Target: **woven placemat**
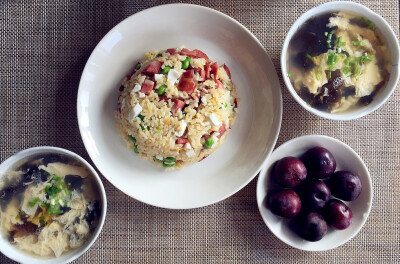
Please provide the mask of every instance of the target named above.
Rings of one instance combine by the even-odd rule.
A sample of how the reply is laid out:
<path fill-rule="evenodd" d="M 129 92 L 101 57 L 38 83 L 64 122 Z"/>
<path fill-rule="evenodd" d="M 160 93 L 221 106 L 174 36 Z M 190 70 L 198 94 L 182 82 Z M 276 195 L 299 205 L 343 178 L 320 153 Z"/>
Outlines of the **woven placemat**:
<path fill-rule="evenodd" d="M 108 197 L 109 208 L 103 231 L 91 249 L 78 259 L 76 263 L 292 263 L 320 264 L 325 263 L 398 263 L 400 258 L 400 154 L 399 145 L 400 117 L 399 88 L 394 93 L 386 104 L 370 115 L 353 121 L 329 121 L 308 113 L 297 104 L 284 86 L 279 69 L 280 52 L 285 36 L 291 25 L 301 14 L 324 1 L 220 1 L 203 0 L 188 2 L 213 8 L 233 17 L 255 34 L 270 55 L 280 77 L 284 108 L 282 126 L 277 146 L 290 139 L 307 134 L 321 134 L 334 137 L 350 145 L 364 160 L 370 171 L 374 190 L 372 211 L 366 224 L 359 234 L 346 244 L 336 249 L 323 252 L 305 252 L 291 248 L 275 237 L 265 225 L 257 209 L 256 196 L 256 179 L 233 196 L 217 204 L 193 210 L 167 210 L 146 205 L 126 196 L 102 177 Z M 81 140 L 76 115 L 76 100 L 79 81 L 85 64 L 94 47 L 109 30 L 128 16 L 150 7 L 175 1 L 139 1 L 21 0 L 4 0 L 0 4 L 0 161 L 23 149 L 35 146 L 48 145 L 65 148 L 75 152 L 90 160 Z M 398 36 L 399 30 L 399 1 L 359 1 L 385 18 Z M 13 263 L 8 259 L 0 253 L 0 263 Z"/>

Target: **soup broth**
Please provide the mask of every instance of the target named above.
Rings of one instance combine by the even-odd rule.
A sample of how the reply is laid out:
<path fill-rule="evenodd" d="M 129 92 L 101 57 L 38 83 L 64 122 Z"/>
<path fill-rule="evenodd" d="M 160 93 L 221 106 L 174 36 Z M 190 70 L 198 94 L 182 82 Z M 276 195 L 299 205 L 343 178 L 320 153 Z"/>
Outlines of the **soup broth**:
<path fill-rule="evenodd" d="M 370 104 L 379 91 L 385 87 L 389 79 L 391 68 L 391 60 L 390 53 L 383 35 L 375 25 L 368 19 L 349 12 L 340 12 L 336 13 L 329 13 L 314 17 L 306 21 L 293 37 L 288 46 L 287 69 L 291 82 L 300 97 L 311 106 L 317 109 L 333 113 L 337 113 L 354 110 L 360 107 Z"/>
<path fill-rule="evenodd" d="M 67 252 L 83 245 L 90 237 L 97 226 L 101 212 L 101 202 L 98 195 L 99 190 L 93 176 L 81 163 L 64 155 L 49 154 L 29 158 L 2 175 L 0 182 L 0 226 L 2 234 L 15 246 L 26 253 L 42 257 L 58 257 Z"/>

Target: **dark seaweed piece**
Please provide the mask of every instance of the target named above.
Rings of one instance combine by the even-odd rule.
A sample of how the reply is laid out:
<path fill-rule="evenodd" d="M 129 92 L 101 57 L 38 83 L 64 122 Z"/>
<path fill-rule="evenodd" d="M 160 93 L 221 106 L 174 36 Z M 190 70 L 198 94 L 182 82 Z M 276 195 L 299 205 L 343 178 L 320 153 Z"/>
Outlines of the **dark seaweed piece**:
<path fill-rule="evenodd" d="M 298 54 L 294 56 L 292 63 L 298 67 L 298 68 L 302 68 L 307 71 L 310 70 L 316 66 L 312 60 L 306 57 L 308 53 L 304 52 L 299 52 Z"/>
<path fill-rule="evenodd" d="M 78 175 L 66 175 L 64 179 L 64 180 L 66 184 L 68 189 L 71 190 L 81 190 L 81 187 L 83 183 L 83 178 Z"/>
<path fill-rule="evenodd" d="M 27 217 L 23 215 L 20 215 L 20 217 L 23 222 L 23 224 L 19 224 L 13 225 L 13 230 L 9 232 L 9 235 L 8 240 L 12 243 L 14 242 L 14 238 L 17 237 L 24 236 L 30 234 L 35 233 L 38 227 L 38 226 L 32 223 L 27 221 Z"/>
<path fill-rule="evenodd" d="M 38 183 L 46 181 L 50 175 L 49 173 L 41 169 L 38 169 L 37 167 L 35 168 L 30 168 L 24 176 L 23 183 L 27 184 L 28 183 L 33 182 Z"/>
<path fill-rule="evenodd" d="M 340 70 L 337 70 L 331 73 L 331 77 L 325 85 L 321 88 L 319 92 L 315 97 L 314 103 L 313 106 L 318 109 L 326 111 L 327 110 L 331 110 L 335 103 L 337 103 L 341 98 L 341 92 L 344 85 L 344 82 L 341 76 Z"/>
<path fill-rule="evenodd" d="M 301 98 L 307 103 L 311 105 L 312 105 L 314 99 L 314 95 L 311 93 L 309 91 L 307 87 L 303 85 L 301 85 L 301 88 L 298 93 Z"/>
<path fill-rule="evenodd" d="M 67 206 L 60 206 L 60 210 L 64 212 L 62 213 L 65 213 L 71 210 L 71 208 Z"/>
<path fill-rule="evenodd" d="M 68 163 L 68 161 L 66 157 L 62 155 L 58 154 L 47 154 L 43 157 L 42 163 L 46 166 L 50 163 L 59 162 L 64 163 Z"/>
<path fill-rule="evenodd" d="M 329 18 L 333 15 L 331 14 L 325 14 L 320 16 L 314 17 L 306 21 L 296 33 L 293 37 L 290 43 L 290 48 L 296 51 L 295 53 L 303 52 L 304 54 L 308 53 L 312 56 L 317 56 L 328 51 L 327 36 L 325 36 L 325 32 L 330 33 L 333 29 L 326 26 L 329 22 Z M 336 36 L 332 34 L 331 39 L 331 46 L 334 47 L 334 43 L 336 43 Z"/>
<path fill-rule="evenodd" d="M 373 101 L 373 97 L 372 94 L 370 95 L 361 97 L 358 102 L 358 104 L 362 106 L 366 106 L 372 102 Z"/>
<path fill-rule="evenodd" d="M 1 190 L 0 191 L 0 204 L 3 211 L 4 211 L 13 197 L 20 194 L 26 190 L 27 186 L 28 185 L 24 185 L 22 180 L 15 182 Z"/>
<path fill-rule="evenodd" d="M 342 97 L 345 97 L 347 100 L 347 97 L 355 95 L 355 87 L 353 86 L 349 87 L 344 87 L 342 93 Z"/>
<path fill-rule="evenodd" d="M 86 212 L 85 218 L 89 225 L 91 230 L 95 228 L 97 225 L 98 219 L 100 218 L 101 212 L 101 203 L 98 201 L 96 201 L 89 204 L 88 207 L 87 214 Z"/>

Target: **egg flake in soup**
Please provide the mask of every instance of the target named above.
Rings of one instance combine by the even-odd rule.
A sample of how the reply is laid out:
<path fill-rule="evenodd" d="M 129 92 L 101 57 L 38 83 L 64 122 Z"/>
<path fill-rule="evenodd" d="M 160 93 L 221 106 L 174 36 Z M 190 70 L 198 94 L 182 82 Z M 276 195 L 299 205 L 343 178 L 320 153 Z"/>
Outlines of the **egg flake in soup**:
<path fill-rule="evenodd" d="M 201 161 L 216 150 L 224 141 L 235 121 L 237 113 L 238 98 L 236 86 L 232 83 L 230 70 L 226 64 L 221 65 L 209 59 L 205 53 L 196 49 L 192 50 L 183 47 L 145 53 L 143 60 L 135 65 L 130 75 L 126 76 L 119 88 L 120 94 L 118 101 L 119 107 L 115 114 L 118 132 L 125 141 L 128 149 L 131 149 L 142 158 L 150 161 L 159 166 L 170 169 L 178 169 L 190 164 Z"/>
<path fill-rule="evenodd" d="M 300 97 L 313 107 L 327 112 L 336 113 L 354 110 L 370 103 L 379 91 L 385 87 L 390 75 L 391 67 L 390 51 L 382 34 L 376 26 L 368 19 L 349 12 L 340 12 L 336 13 L 329 13 L 309 19 L 294 35 L 288 47 L 288 69 L 290 80 Z"/>

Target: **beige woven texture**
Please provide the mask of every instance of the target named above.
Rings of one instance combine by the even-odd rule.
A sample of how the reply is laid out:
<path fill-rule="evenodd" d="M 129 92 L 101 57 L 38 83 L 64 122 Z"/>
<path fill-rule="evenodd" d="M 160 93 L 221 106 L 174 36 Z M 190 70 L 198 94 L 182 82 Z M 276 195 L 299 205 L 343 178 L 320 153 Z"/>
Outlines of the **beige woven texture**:
<path fill-rule="evenodd" d="M 280 51 L 286 34 L 293 22 L 304 12 L 317 5 L 321 1 L 218 1 L 204 0 L 190 2 L 218 10 L 236 19 L 256 35 L 272 59 L 279 75 L 283 97 L 283 120 L 277 146 L 290 139 L 307 134 L 321 134 L 334 137 L 350 145 L 364 160 L 370 171 L 374 190 L 372 211 L 368 220 L 359 234 L 346 244 L 335 249 L 323 252 L 305 252 L 289 247 L 274 236 L 264 224 L 258 210 L 256 200 L 256 178 L 238 193 L 219 203 L 199 209 L 187 210 L 168 210 L 149 206 L 126 196 L 102 177 L 108 197 L 109 206 L 103 231 L 91 249 L 78 259 L 76 263 L 303 263 L 311 264 L 330 263 L 400 263 L 400 152 L 399 148 L 400 115 L 399 88 L 394 93 L 386 104 L 370 115 L 353 121 L 330 121 L 315 116 L 300 107 L 289 94 L 282 81 L 279 66 Z M 22 1 L 7 0 L 0 3 L 0 161 L 23 149 L 35 146 L 48 145 L 66 148 L 77 153 L 90 160 L 81 140 L 77 124 L 76 101 L 79 80 L 87 59 L 98 42 L 112 27 L 129 16 L 149 7 L 174 2 L 170 1 L 92 1 L 70 0 L 60 1 L 40 0 Z M 399 28 L 399 2 L 384 0 L 360 2 L 385 18 L 398 36 Z M 0 263 L 13 263 L 8 258 L 0 254 Z"/>

